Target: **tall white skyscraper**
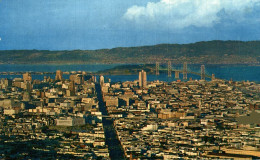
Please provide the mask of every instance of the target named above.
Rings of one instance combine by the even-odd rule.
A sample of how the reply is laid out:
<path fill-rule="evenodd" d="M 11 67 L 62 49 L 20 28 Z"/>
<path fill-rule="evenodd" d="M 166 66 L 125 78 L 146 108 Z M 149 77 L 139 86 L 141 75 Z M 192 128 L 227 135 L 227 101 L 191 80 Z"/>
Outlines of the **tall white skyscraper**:
<path fill-rule="evenodd" d="M 142 70 L 143 71 L 139 72 L 139 87 L 144 88 L 147 86 L 147 77 L 146 72 Z"/>
<path fill-rule="evenodd" d="M 101 75 L 100 78 L 100 85 L 103 86 L 104 82 L 104 76 Z"/>

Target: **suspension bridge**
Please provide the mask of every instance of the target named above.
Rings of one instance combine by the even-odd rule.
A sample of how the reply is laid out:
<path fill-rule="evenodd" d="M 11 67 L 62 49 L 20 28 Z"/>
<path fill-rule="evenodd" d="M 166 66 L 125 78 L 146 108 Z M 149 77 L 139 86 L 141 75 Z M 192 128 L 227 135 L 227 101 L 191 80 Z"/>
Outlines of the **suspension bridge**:
<path fill-rule="evenodd" d="M 182 73 L 184 81 L 185 80 L 187 80 L 187 74 L 191 74 L 200 76 L 201 78 L 201 80 L 205 80 L 205 78 L 209 78 L 213 80 L 215 79 L 215 75 L 213 73 L 212 75 L 206 74 L 205 69 L 205 65 L 201 65 L 200 70 L 200 72 L 198 72 L 192 71 L 188 69 L 188 66 L 186 62 L 183 64 L 183 68 L 181 69 L 174 69 L 173 70 L 172 65 L 170 61 L 168 61 L 167 68 L 163 66 L 162 65 L 161 67 L 159 62 L 156 62 L 155 69 L 156 76 L 157 75 L 161 74 L 160 73 L 160 71 L 166 72 L 167 70 L 168 74 L 168 77 L 172 77 L 172 73 L 174 73 L 176 79 L 179 79 L 180 77 L 180 75 L 178 74 Z"/>

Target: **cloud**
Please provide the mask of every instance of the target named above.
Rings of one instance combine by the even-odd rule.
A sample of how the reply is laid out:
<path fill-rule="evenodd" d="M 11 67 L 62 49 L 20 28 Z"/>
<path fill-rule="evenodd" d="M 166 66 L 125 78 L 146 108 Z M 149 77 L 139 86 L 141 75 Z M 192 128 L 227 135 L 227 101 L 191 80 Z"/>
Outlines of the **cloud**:
<path fill-rule="evenodd" d="M 234 21 L 239 22 L 246 20 L 245 15 L 249 15 L 256 6 L 259 7 L 260 0 L 161 0 L 158 2 L 148 2 L 146 6 L 133 6 L 129 8 L 124 15 L 123 18 L 131 22 L 133 22 L 139 25 L 143 25 L 166 28 L 180 29 L 191 26 L 202 27 L 210 27 L 216 24 L 221 22 L 222 20 L 227 19 Z"/>

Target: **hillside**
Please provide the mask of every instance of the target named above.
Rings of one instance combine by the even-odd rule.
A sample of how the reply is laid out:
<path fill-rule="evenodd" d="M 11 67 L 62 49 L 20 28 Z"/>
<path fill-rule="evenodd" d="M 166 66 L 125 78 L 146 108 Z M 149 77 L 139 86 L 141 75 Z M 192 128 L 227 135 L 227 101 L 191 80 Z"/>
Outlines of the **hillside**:
<path fill-rule="evenodd" d="M 200 42 L 189 44 L 161 44 L 152 46 L 130 47 L 123 47 L 110 49 L 92 50 L 53 51 L 43 50 L 4 50 L 0 51 L 0 63 L 21 64 L 46 64 L 50 63 L 69 64 L 78 64 L 109 63 L 155 63 L 156 61 L 163 62 L 170 60 L 174 63 L 182 63 L 185 61 L 196 64 L 260 64 L 260 41 L 251 41 L 247 42 L 239 41 L 209 41 L 207 42 Z"/>

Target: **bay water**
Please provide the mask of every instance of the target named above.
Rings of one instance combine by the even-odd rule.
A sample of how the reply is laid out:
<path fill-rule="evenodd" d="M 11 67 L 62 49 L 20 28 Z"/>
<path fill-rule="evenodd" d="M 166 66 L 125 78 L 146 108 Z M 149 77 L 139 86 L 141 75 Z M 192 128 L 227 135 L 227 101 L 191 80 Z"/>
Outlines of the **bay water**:
<path fill-rule="evenodd" d="M 123 64 L 90 64 L 86 65 L 82 64 L 64 65 L 47 64 L 47 65 L 40 64 L 40 65 L 16 64 L 0 64 L 0 72 L 23 72 L 27 71 L 40 72 L 55 72 L 56 70 L 69 71 L 82 71 L 93 72 L 93 73 L 107 69 L 110 69 Z M 205 71 L 207 75 L 215 74 L 215 77 L 222 79 L 229 80 L 231 79 L 235 81 L 247 81 L 247 80 L 251 81 L 260 82 L 260 66 L 238 65 L 205 65 Z M 138 75 L 105 75 L 104 78 L 110 78 L 112 82 L 125 81 L 132 81 L 138 79 Z M 150 81 L 158 80 L 163 81 L 172 81 L 176 80 L 173 72 L 172 77 L 168 77 L 166 73 L 157 76 L 155 75 L 147 75 L 147 80 Z M 192 71 L 195 72 L 200 73 L 200 65 L 190 64 L 188 66 L 188 71 Z M 12 79 L 18 77 L 22 78 L 22 75 L 0 75 L 0 78 L 8 78 Z M 38 79 L 42 80 L 45 75 L 32 75 L 32 79 Z M 188 74 L 188 78 L 196 79 L 200 79 L 199 75 Z M 172 65 L 172 68 L 175 69 L 182 70 L 182 65 Z M 64 75 L 64 79 L 69 79 L 69 75 Z M 54 79 L 55 75 L 53 73 L 52 75 L 47 75 Z M 182 74 L 180 74 L 180 79 L 182 79 Z M 165 68 L 168 66 L 161 66 Z"/>

